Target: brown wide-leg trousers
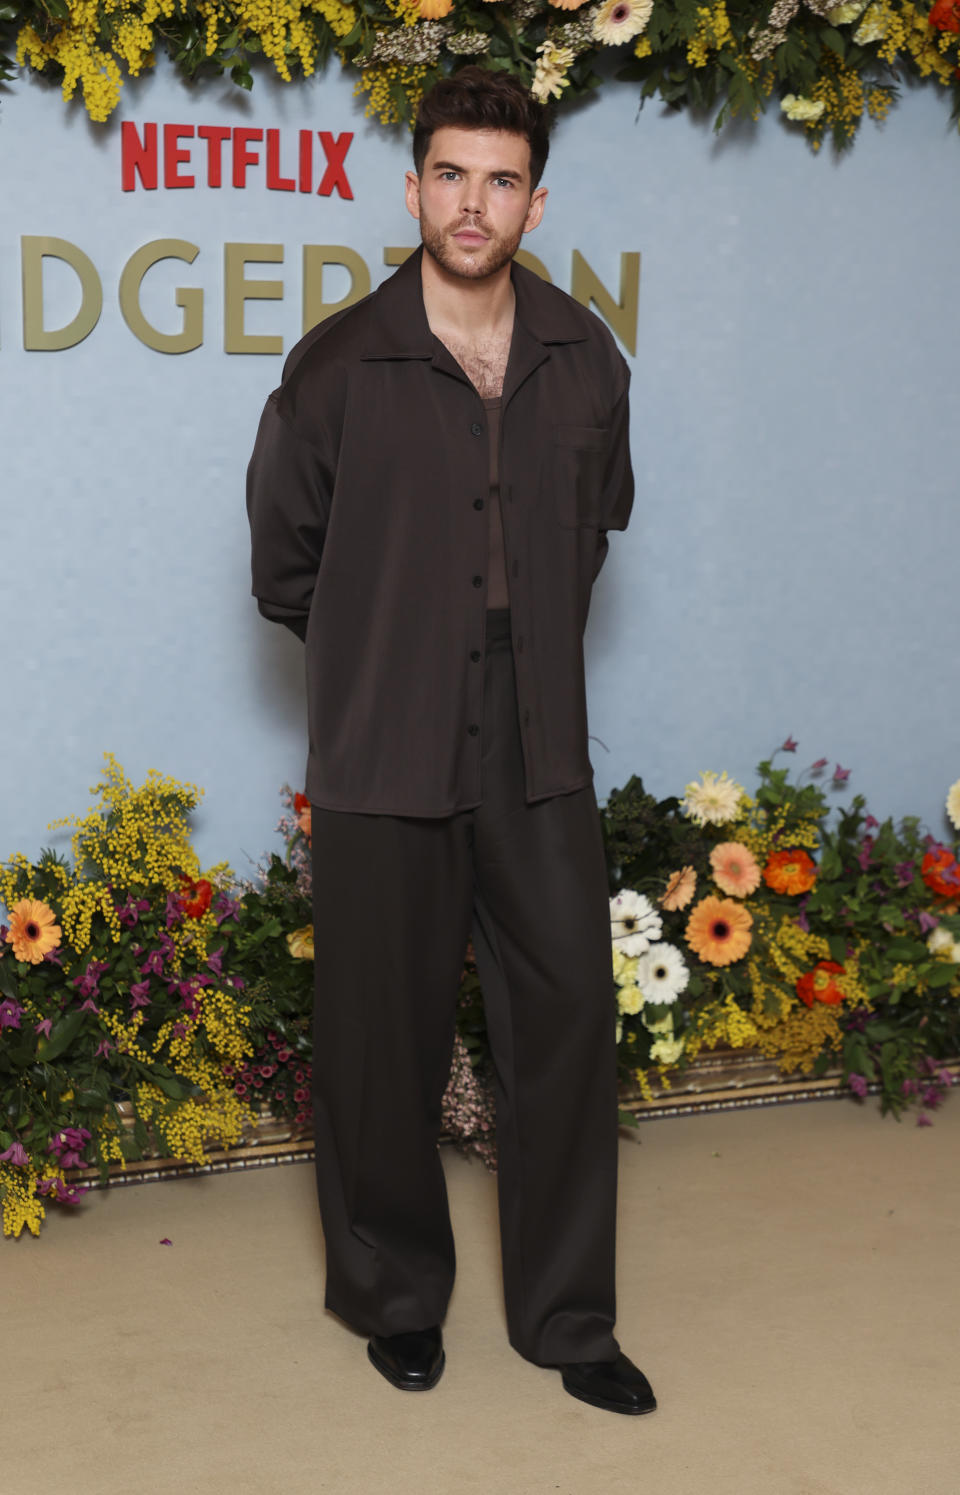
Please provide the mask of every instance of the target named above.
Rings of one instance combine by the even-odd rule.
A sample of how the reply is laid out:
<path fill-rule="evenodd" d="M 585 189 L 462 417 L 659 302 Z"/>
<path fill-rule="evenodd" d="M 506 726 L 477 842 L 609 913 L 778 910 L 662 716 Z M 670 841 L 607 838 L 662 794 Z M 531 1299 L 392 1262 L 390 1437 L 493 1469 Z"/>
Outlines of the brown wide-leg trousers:
<path fill-rule="evenodd" d="M 507 612 L 488 618 L 482 749 L 482 805 L 439 819 L 312 811 L 316 981 L 313 1084 L 318 1194 L 326 1246 L 326 1306 L 363 1333 L 387 1335 L 425 1328 L 444 1320 L 456 1263 L 443 1170 L 437 1148 L 442 1097 L 449 1077 L 460 973 L 471 928 L 495 1069 L 500 1227 L 509 1342 L 527 1359 L 542 1365 L 615 1358 L 615 1231 L 618 1139 L 615 1028 L 606 868 L 593 787 L 527 805 Z"/>

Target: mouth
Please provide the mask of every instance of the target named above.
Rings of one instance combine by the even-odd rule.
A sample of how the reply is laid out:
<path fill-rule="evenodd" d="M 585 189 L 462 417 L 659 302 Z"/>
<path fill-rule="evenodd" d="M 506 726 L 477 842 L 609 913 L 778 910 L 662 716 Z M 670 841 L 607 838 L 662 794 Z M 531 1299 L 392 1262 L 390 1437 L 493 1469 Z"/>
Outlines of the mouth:
<path fill-rule="evenodd" d="M 470 227 L 465 227 L 453 233 L 453 238 L 463 247 L 478 246 L 487 243 L 488 237 L 477 229 Z"/>

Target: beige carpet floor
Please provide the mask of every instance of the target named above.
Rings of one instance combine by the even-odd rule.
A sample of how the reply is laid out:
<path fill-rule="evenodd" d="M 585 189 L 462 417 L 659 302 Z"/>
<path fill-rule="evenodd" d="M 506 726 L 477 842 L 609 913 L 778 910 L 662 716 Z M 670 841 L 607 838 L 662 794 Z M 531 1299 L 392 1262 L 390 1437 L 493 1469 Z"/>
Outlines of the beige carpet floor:
<path fill-rule="evenodd" d="M 458 1251 L 458 1279 L 446 1325 L 447 1371 L 434 1392 L 396 1392 L 366 1361 L 365 1342 L 322 1309 L 322 1247 L 309 1164 L 155 1183 L 91 1194 L 75 1213 L 53 1211 L 40 1239 L 1 1242 L 3 1306 L 1 1491 L 7 1495 L 296 1495 L 307 1492 L 528 1495 L 960 1495 L 960 1390 L 957 1373 L 960 1096 L 953 1096 L 931 1129 L 880 1119 L 875 1103 L 833 1102 L 647 1122 L 621 1146 L 618 1332 L 624 1348 L 648 1373 L 661 1404 L 654 1414 L 633 1419 L 592 1409 L 564 1394 L 557 1372 L 528 1365 L 506 1343 L 501 1306 L 494 1181 L 481 1166 L 444 1149 Z"/>

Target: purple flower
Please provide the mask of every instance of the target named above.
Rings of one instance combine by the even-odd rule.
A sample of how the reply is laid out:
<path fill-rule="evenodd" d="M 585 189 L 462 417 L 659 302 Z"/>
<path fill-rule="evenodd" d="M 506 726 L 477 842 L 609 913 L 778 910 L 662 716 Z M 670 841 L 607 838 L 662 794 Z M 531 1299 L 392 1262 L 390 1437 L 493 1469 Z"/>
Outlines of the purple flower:
<path fill-rule="evenodd" d="M 921 910 L 917 912 L 917 919 L 921 932 L 926 933 L 930 932 L 939 925 L 939 919 L 935 916 L 928 913 L 925 911 Z"/>
<path fill-rule="evenodd" d="M 218 926 L 227 919 L 235 919 L 240 909 L 240 902 L 231 898 L 225 893 L 220 893 L 217 897 L 213 906 Z"/>
<path fill-rule="evenodd" d="M 91 1138 L 91 1132 L 85 1128 L 67 1127 L 61 1131 L 48 1144 L 47 1150 L 55 1154 L 61 1167 L 67 1169 L 85 1166 L 85 1162 L 81 1155 Z"/>
<path fill-rule="evenodd" d="M 29 1166 L 29 1157 L 20 1140 L 15 1140 L 6 1150 L 0 1153 L 0 1162 L 7 1162 L 20 1167 Z"/>
<path fill-rule="evenodd" d="M 176 948 L 173 939 L 165 929 L 161 933 L 158 940 L 160 951 L 164 960 L 170 960 L 175 954 Z"/>
<path fill-rule="evenodd" d="M 244 990 L 246 983 L 243 978 L 236 976 L 229 978 L 231 986 L 237 990 Z"/>
<path fill-rule="evenodd" d="M 78 1202 L 81 1196 L 88 1191 L 88 1186 L 67 1186 L 59 1179 L 51 1178 L 40 1180 L 37 1186 L 37 1192 L 41 1194 L 52 1194 L 58 1203 L 73 1204 Z"/>
<path fill-rule="evenodd" d="M 130 1009 L 132 1013 L 139 1007 L 144 1007 L 152 1004 L 148 994 L 150 984 L 148 979 L 141 982 L 133 984 L 130 989 Z"/>
<path fill-rule="evenodd" d="M 874 844 L 874 838 L 869 836 L 865 836 L 862 841 L 856 859 L 862 871 L 867 871 L 872 859 L 872 851 Z"/>
<path fill-rule="evenodd" d="M 95 1050 L 95 1057 L 107 1057 L 110 1051 L 113 1046 L 108 1039 L 104 1038 Z"/>
<path fill-rule="evenodd" d="M 915 863 L 909 860 L 895 865 L 894 870 L 898 882 L 898 886 L 905 887 L 911 883 L 913 879 L 915 868 Z"/>
<path fill-rule="evenodd" d="M 167 930 L 182 919 L 183 913 L 181 902 L 177 893 L 169 892 L 166 899 L 165 924 Z"/>
<path fill-rule="evenodd" d="M 84 997 L 100 996 L 98 984 L 100 978 L 108 969 L 108 963 L 95 960 L 90 960 L 82 976 L 74 978 L 72 983 Z"/>
<path fill-rule="evenodd" d="M 46 1018 L 39 1021 L 35 1026 L 35 1033 L 42 1033 L 49 1038 L 51 1033 L 52 1019 Z"/>
<path fill-rule="evenodd" d="M 840 786 L 846 783 L 850 775 L 850 769 L 843 769 L 838 763 L 835 768 L 832 781 L 834 785 Z"/>
<path fill-rule="evenodd" d="M 0 1030 L 7 1027 L 20 1029 L 20 1018 L 25 1010 L 23 1006 L 12 998 L 7 998 L 0 1002 Z"/>
<path fill-rule="evenodd" d="M 63 962 L 59 950 L 53 949 L 47 951 L 44 955 L 43 960 L 62 968 Z"/>
<path fill-rule="evenodd" d="M 934 1084 L 926 1087 L 923 1091 L 921 1097 L 921 1104 L 930 1109 L 935 1109 L 940 1103 L 942 1099 L 941 1091 L 938 1086 Z"/>
<path fill-rule="evenodd" d="M 148 975 L 152 973 L 158 975 L 163 975 L 163 962 L 162 957 L 159 951 L 152 951 L 148 955 L 145 961 L 141 964 L 140 969 L 142 975 Z"/>
<path fill-rule="evenodd" d="M 848 1083 L 852 1091 L 861 1098 L 866 1096 L 868 1092 L 868 1083 L 866 1077 L 857 1073 L 851 1073 L 848 1077 Z"/>
<path fill-rule="evenodd" d="M 146 899 L 134 899 L 131 895 L 124 904 L 117 907 L 118 918 L 125 927 L 132 928 L 137 924 L 140 914 L 149 910 L 150 902 Z"/>
<path fill-rule="evenodd" d="M 80 1009 L 81 1011 L 86 1010 L 99 1014 L 100 1009 L 95 1004 L 91 995 L 82 1003 Z"/>
<path fill-rule="evenodd" d="M 926 1113 L 921 1111 L 917 1117 L 917 1126 L 929 1126 L 933 1125 L 932 1118 L 927 1115 Z"/>
<path fill-rule="evenodd" d="M 878 828 L 879 824 L 878 820 L 873 815 L 868 813 L 864 822 L 864 828 L 868 831 Z"/>
<path fill-rule="evenodd" d="M 811 773 L 820 773 L 827 765 L 828 759 L 824 758 L 820 758 L 811 765 Z"/>
<path fill-rule="evenodd" d="M 224 947 L 220 947 L 209 956 L 206 962 L 207 966 L 218 976 L 222 974 L 222 960 L 224 951 Z"/>
<path fill-rule="evenodd" d="M 901 1091 L 904 1096 L 911 1096 L 915 1094 L 919 1088 L 916 1081 L 912 1079 L 906 1079 L 902 1082 Z"/>
<path fill-rule="evenodd" d="M 806 898 L 804 898 L 798 906 L 797 912 L 795 916 L 795 921 L 797 925 L 803 932 L 810 933 L 810 926 L 808 917 L 806 913 Z"/>
<path fill-rule="evenodd" d="M 787 738 L 783 743 L 780 750 L 786 752 L 795 752 L 798 744 L 789 734 Z"/>
<path fill-rule="evenodd" d="M 2 944 L 6 939 L 8 932 L 8 927 L 4 924 L 0 923 L 0 944 Z"/>

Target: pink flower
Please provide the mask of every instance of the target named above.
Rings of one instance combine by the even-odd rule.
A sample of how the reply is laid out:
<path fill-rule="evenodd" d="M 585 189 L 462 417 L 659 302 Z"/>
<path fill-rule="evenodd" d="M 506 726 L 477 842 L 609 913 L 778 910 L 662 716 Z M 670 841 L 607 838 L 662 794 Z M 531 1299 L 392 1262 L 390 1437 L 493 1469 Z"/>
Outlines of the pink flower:
<path fill-rule="evenodd" d="M 861 1098 L 866 1096 L 868 1092 L 868 1082 L 864 1076 L 856 1073 L 851 1073 L 848 1077 L 848 1083 L 852 1091 Z"/>
<path fill-rule="evenodd" d="M 789 734 L 787 738 L 783 743 L 780 750 L 786 752 L 795 752 L 798 744 Z"/>
<path fill-rule="evenodd" d="M 732 841 L 719 844 L 711 851 L 710 860 L 714 878 L 720 890 L 731 896 L 743 898 L 755 891 L 759 885 L 761 877 L 759 865 L 749 849 L 740 843 Z"/>

